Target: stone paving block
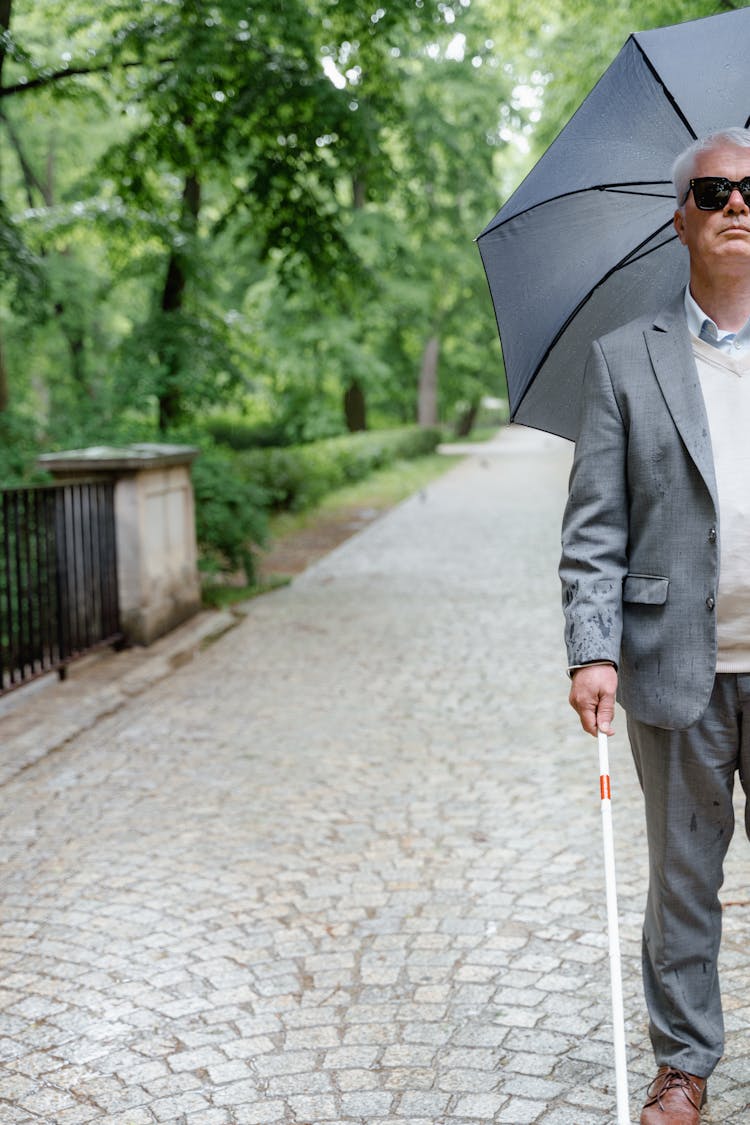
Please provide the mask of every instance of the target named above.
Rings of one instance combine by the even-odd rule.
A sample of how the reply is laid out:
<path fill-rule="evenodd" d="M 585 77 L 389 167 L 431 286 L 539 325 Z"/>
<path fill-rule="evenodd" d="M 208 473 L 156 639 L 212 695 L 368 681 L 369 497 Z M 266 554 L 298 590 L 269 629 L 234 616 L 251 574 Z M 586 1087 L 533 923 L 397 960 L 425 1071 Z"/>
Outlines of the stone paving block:
<path fill-rule="evenodd" d="M 270 1078 L 265 1082 L 265 1091 L 267 1095 L 274 1097 L 293 1095 L 326 1093 L 333 1088 L 333 1078 L 326 1073 L 318 1072 L 278 1076 Z"/>
<path fill-rule="evenodd" d="M 184 1071 L 196 1071 L 200 1069 L 206 1069 L 213 1065 L 217 1065 L 226 1061 L 226 1057 L 219 1051 L 212 1047 L 201 1047 L 194 1050 L 181 1051 L 168 1056 L 167 1063 L 172 1072 L 177 1073 Z"/>
<path fill-rule="evenodd" d="M 283 1025 L 280 1017 L 273 1013 L 259 1013 L 251 1014 L 247 1012 L 241 1021 L 236 1024 L 243 1038 L 250 1039 L 257 1039 L 263 1036 L 271 1035 L 282 1029 Z M 290 1012 L 284 1012 L 284 1021 L 290 1020 L 294 1014 Z"/>
<path fill-rule="evenodd" d="M 213 1086 L 220 1086 L 232 1082 L 250 1078 L 251 1074 L 248 1066 L 245 1061 L 241 1060 L 228 1061 L 207 1067 L 209 1080 Z"/>
<path fill-rule="evenodd" d="M 101 1110 L 97 1107 L 76 1102 L 71 1108 L 60 1111 L 56 1111 L 54 1119 L 56 1125 L 86 1125 L 87 1122 L 101 1120 L 102 1115 Z"/>
<path fill-rule="evenodd" d="M 285 1116 L 285 1104 L 279 1100 L 273 1101 L 263 1100 L 233 1108 L 232 1113 L 234 1125 L 270 1125 L 274 1122 L 282 1120 Z"/>
<path fill-rule="evenodd" d="M 519 1098 L 511 1098 L 495 1115 L 494 1120 L 509 1125 L 529 1125 L 538 1121 L 546 1107 L 544 1103 L 529 1101 Z"/>
<path fill-rule="evenodd" d="M 364 1022 L 346 1029 L 343 1036 L 343 1045 L 348 1046 L 363 1045 L 367 1046 L 386 1045 L 393 1041 L 395 1035 L 392 1027 L 389 1023 L 383 1024 L 378 1024 L 374 1022 Z"/>
<path fill-rule="evenodd" d="M 423 1116 L 433 1120 L 445 1113 L 449 1100 L 450 1095 L 434 1092 L 422 1091 L 418 1092 L 405 1092 L 398 1103 L 397 1115 L 407 1117 L 416 1117 Z"/>
<path fill-rule="evenodd" d="M 400 1117 L 396 1118 L 384 1118 L 379 1125 L 442 1125 L 442 1121 L 436 1123 L 434 1120 L 423 1117 Z M 339 1125 L 349 1125 L 349 1122 L 343 1122 Z"/>
<path fill-rule="evenodd" d="M 436 1067 L 430 1068 L 396 1068 L 388 1071 L 384 1083 L 385 1088 L 398 1091 L 409 1090 L 431 1090 L 435 1085 L 438 1072 Z"/>
<path fill-rule="evenodd" d="M 357 1068 L 338 1071 L 335 1075 L 335 1083 L 342 1092 L 352 1092 L 376 1089 L 380 1086 L 380 1078 L 378 1072 L 372 1070 Z"/>
<path fill-rule="evenodd" d="M 493 1091 L 498 1087 L 498 1077 L 489 1073 L 472 1069 L 454 1069 L 441 1071 L 437 1085 L 440 1090 L 458 1093 L 477 1093 Z"/>
<path fill-rule="evenodd" d="M 390 1093 L 381 1091 L 342 1094 L 341 1102 L 343 1111 L 346 1117 L 363 1118 L 368 1121 L 372 1118 L 384 1117 L 388 1115 L 394 1102 L 394 1095 Z"/>
<path fill-rule="evenodd" d="M 548 1105 L 567 1092 L 563 1083 L 543 1079 L 528 1075 L 518 1075 L 503 1083 L 503 1092 L 536 1101 L 542 1101 Z"/>
<path fill-rule="evenodd" d="M 602 1118 L 600 1113 L 593 1114 L 572 1106 L 559 1105 L 544 1113 L 537 1120 L 544 1125 L 602 1125 Z"/>
<path fill-rule="evenodd" d="M 219 1108 L 214 1108 L 201 1112 L 201 1116 L 200 1125 L 233 1125 L 235 1119 L 231 1111 Z M 183 1116 L 182 1121 L 187 1120 Z"/>
<path fill-rule="evenodd" d="M 508 1098 L 500 1094 L 479 1094 L 462 1096 L 451 1110 L 450 1116 L 464 1118 L 493 1119 L 502 1106 L 508 1102 Z"/>
<path fill-rule="evenodd" d="M 292 1051 L 278 1054 L 266 1054 L 257 1056 L 253 1062 L 253 1067 L 256 1073 L 263 1077 L 275 1075 L 297 1073 L 311 1073 L 316 1067 L 316 1055 L 310 1051 Z"/>
<path fill-rule="evenodd" d="M 63 1090 L 48 1087 L 43 1089 L 36 1089 L 31 1092 L 25 1093 L 17 1099 L 19 1106 L 31 1114 L 43 1118 L 54 1119 L 63 1112 L 76 1106 L 76 1100 L 71 1094 Z"/>
<path fill-rule="evenodd" d="M 338 1115 L 336 1100 L 333 1096 L 294 1096 L 287 1099 L 287 1104 L 294 1114 L 296 1121 L 306 1121 L 312 1118 L 322 1120 L 335 1119 Z"/>
<path fill-rule="evenodd" d="M 38 1125 L 39 1117 L 32 1118 L 23 1110 L 17 1107 L 0 1104 L 0 1125 Z"/>
<path fill-rule="evenodd" d="M 19 1101 L 23 1098 L 32 1094 L 37 1088 L 37 1084 L 26 1076 L 19 1074 L 6 1074 L 0 1076 L 0 1099 L 11 1101 Z"/>
<path fill-rule="evenodd" d="M 191 1072 L 182 1072 L 177 1074 L 170 1073 L 160 1078 L 152 1079 L 144 1084 L 144 1088 L 152 1099 L 162 1099 L 168 1097 L 175 1097 L 184 1093 L 201 1089 L 203 1085 L 203 1078 Z"/>
<path fill-rule="evenodd" d="M 443 1022 L 426 1024 L 418 1023 L 405 1025 L 402 1031 L 402 1037 L 406 1043 L 430 1044 L 437 1047 L 441 1046 L 450 1040 L 453 1032 L 452 1024 Z"/>
<path fill-rule="evenodd" d="M 515 1009 L 511 1006 L 503 1007 L 498 1006 L 493 1009 L 496 1024 L 509 1028 L 524 1028 L 528 1029 L 535 1028 L 543 1017 L 543 1012 L 535 1007 L 525 1009 Z"/>
<path fill-rule="evenodd" d="M 430 1066 L 435 1056 L 435 1051 L 432 1046 L 396 1044 L 386 1048 L 381 1060 L 381 1066 L 386 1067 L 417 1067 Z"/>
<path fill-rule="evenodd" d="M 318 1026 L 309 1027 L 303 1030 L 288 1030 L 285 1037 L 285 1049 L 292 1051 L 305 1048 L 328 1048 L 338 1046 L 340 1039 L 338 1028 L 334 1025 Z"/>
<path fill-rule="evenodd" d="M 211 1095 L 212 1102 L 219 1106 L 228 1106 L 233 1108 L 257 1100 L 259 1092 L 259 1085 L 252 1077 L 232 1082 L 213 1089 Z"/>
<path fill-rule="evenodd" d="M 233 1059 L 251 1059 L 274 1051 L 274 1043 L 270 1038 L 263 1036 L 259 1036 L 251 1038 L 242 1038 L 230 1039 L 223 1041 L 222 1047 L 223 1053 Z"/>
<path fill-rule="evenodd" d="M 453 1047 L 441 1053 L 439 1057 L 441 1066 L 448 1069 L 457 1068 L 468 1068 L 489 1071 L 493 1070 L 497 1067 L 500 1057 L 499 1053 L 490 1049 L 475 1047 Z"/>
<path fill-rule="evenodd" d="M 149 1109 L 158 1122 L 169 1122 L 186 1118 L 200 1119 L 200 1116 L 209 1112 L 211 1107 L 206 1098 L 197 1092 L 193 1091 L 180 1095 L 156 1100 L 150 1104 Z"/>

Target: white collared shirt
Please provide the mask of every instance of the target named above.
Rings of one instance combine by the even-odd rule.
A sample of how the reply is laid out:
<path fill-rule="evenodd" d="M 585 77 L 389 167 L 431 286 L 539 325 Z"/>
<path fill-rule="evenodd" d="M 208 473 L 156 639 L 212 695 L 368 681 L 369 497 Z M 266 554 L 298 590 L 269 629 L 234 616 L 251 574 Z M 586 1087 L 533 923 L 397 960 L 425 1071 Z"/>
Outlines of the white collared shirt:
<path fill-rule="evenodd" d="M 750 347 L 750 318 L 736 334 L 719 328 L 715 323 L 700 307 L 692 296 L 688 285 L 685 291 L 685 309 L 689 331 L 694 336 L 706 342 L 723 351 L 741 353 Z"/>

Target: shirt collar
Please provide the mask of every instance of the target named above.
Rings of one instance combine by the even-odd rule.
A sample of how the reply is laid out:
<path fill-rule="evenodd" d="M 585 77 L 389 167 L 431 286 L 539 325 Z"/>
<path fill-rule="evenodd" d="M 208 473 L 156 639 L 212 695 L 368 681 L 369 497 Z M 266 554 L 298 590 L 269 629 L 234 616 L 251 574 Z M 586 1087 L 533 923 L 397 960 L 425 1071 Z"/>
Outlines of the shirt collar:
<path fill-rule="evenodd" d="M 740 352 L 750 348 L 750 318 L 736 334 L 719 328 L 715 323 L 701 308 L 692 296 L 688 285 L 685 290 L 685 309 L 688 327 L 691 334 L 709 343 L 723 351 Z"/>

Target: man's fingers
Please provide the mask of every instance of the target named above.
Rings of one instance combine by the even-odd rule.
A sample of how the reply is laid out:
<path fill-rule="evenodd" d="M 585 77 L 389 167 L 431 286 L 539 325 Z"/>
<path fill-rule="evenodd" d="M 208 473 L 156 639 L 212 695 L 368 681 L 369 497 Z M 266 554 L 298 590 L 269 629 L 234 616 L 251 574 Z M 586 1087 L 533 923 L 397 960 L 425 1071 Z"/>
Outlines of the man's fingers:
<path fill-rule="evenodd" d="M 615 696 L 608 693 L 600 697 L 596 711 L 596 720 L 597 728 L 609 736 L 614 733 L 612 723 L 614 718 Z"/>
<path fill-rule="evenodd" d="M 593 736 L 600 730 L 609 735 L 613 733 L 612 723 L 614 715 L 617 674 L 613 666 L 603 665 L 595 665 L 577 670 L 573 676 L 569 701 L 578 714 L 584 730 Z"/>
<path fill-rule="evenodd" d="M 610 718 L 602 717 L 601 712 L 597 716 L 597 730 L 609 735 L 614 734 L 614 729 L 612 725 L 612 721 Z"/>
<path fill-rule="evenodd" d="M 597 714 L 595 708 L 590 708 L 580 713 L 580 720 L 584 730 L 593 736 L 597 736 L 598 726 Z"/>

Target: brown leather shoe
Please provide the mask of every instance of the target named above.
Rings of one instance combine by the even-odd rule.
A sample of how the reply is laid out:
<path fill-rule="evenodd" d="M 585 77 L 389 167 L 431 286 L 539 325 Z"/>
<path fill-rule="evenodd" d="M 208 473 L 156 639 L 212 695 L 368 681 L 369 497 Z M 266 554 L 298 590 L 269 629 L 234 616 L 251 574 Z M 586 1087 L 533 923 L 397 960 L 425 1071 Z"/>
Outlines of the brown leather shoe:
<path fill-rule="evenodd" d="M 705 1103 L 707 1094 L 707 1080 L 669 1066 L 661 1066 L 647 1091 L 647 1095 L 641 1115 L 640 1125 L 700 1125 L 700 1111 Z"/>

